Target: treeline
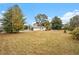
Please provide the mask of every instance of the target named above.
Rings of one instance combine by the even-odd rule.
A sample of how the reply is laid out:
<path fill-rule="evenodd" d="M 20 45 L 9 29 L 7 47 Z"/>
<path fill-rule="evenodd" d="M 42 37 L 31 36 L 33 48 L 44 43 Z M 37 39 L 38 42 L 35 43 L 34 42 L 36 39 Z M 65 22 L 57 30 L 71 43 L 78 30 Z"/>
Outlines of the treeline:
<path fill-rule="evenodd" d="M 2 23 L 4 31 L 5 31 L 8 33 L 20 32 L 18 31 L 23 30 L 29 28 L 30 30 L 30 27 L 33 31 L 33 27 L 31 25 L 29 26 L 25 25 L 25 19 L 26 19 L 23 14 L 21 9 L 18 5 L 14 5 L 14 6 L 9 8 L 4 14 L 3 12 L 3 16 Z M 54 18 L 53 17 L 51 22 L 49 22 L 48 16 L 44 14 L 37 14 L 35 17 L 36 22 L 38 22 L 38 24 L 39 22 L 41 29 L 43 25 L 46 29 L 47 30 L 52 30 L 50 29 L 59 30 L 62 28 L 62 23 L 61 19 L 56 16 Z"/>
<path fill-rule="evenodd" d="M 65 24 L 62 24 L 62 22 L 61 18 L 60 18 L 57 16 L 53 17 L 51 21 L 49 22 L 48 16 L 44 14 L 37 14 L 35 17 L 36 22 L 38 22 L 38 24 L 39 22 L 41 29 L 43 25 L 46 29 L 47 30 L 59 30 L 64 29 L 66 33 L 66 30 L 68 30 L 72 31 L 73 37 L 77 39 L 79 39 L 79 15 L 76 15 L 69 20 L 71 21 Z M 18 5 L 14 5 L 14 6 L 8 9 L 3 15 L 2 23 L 4 31 L 5 31 L 8 33 L 20 32 L 18 31 L 26 29 L 28 28 L 31 28 L 33 31 L 33 27 L 32 26 L 28 26 L 24 25 L 25 23 L 25 19 L 26 19 L 23 14 L 21 9 Z"/>
<path fill-rule="evenodd" d="M 59 17 L 55 16 L 55 17 L 51 19 L 53 20 L 49 22 L 48 16 L 44 14 L 37 14 L 37 16 L 35 16 L 35 18 L 36 22 L 40 23 L 41 28 L 43 25 L 46 29 L 47 30 L 51 30 L 51 29 L 55 30 L 59 30 L 62 29 L 62 24 L 63 26 L 62 21 Z"/>

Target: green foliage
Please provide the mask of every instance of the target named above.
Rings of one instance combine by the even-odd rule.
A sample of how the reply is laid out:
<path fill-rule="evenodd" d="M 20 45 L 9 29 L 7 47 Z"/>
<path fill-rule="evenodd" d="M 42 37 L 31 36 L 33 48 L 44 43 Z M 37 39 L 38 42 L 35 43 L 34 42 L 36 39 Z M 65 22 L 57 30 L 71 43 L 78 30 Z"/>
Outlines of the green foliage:
<path fill-rule="evenodd" d="M 72 32 L 72 38 L 78 40 L 79 40 L 79 27 L 75 28 Z"/>
<path fill-rule="evenodd" d="M 43 24 L 43 26 L 47 29 L 45 30 L 50 30 L 51 29 L 50 24 L 50 23 L 47 19 Z"/>
<path fill-rule="evenodd" d="M 69 29 L 70 27 L 69 23 L 65 23 L 67 24 L 63 24 L 63 29 L 66 30 L 71 30 Z"/>
<path fill-rule="evenodd" d="M 62 23 L 61 19 L 56 16 L 52 19 L 51 23 L 52 25 L 52 29 L 59 30 L 62 28 Z"/>
<path fill-rule="evenodd" d="M 45 21 L 47 18 L 48 20 L 48 16 L 44 14 L 37 14 L 37 16 L 35 16 L 36 22 L 40 22 L 41 23 Z"/>
<path fill-rule="evenodd" d="M 24 28 L 25 30 L 28 29 L 28 25 L 24 25 Z"/>
<path fill-rule="evenodd" d="M 70 19 L 70 30 L 73 30 L 77 27 L 79 27 L 79 15 L 77 15 L 73 17 Z"/>
<path fill-rule="evenodd" d="M 64 33 L 67 33 L 67 30 L 64 29 Z"/>
<path fill-rule="evenodd" d="M 7 12 L 3 14 L 4 18 L 3 19 L 3 26 L 5 31 L 9 33 L 15 32 L 19 32 L 19 30 L 23 30 L 24 28 L 24 20 L 26 20 L 22 17 L 24 17 L 21 11 L 21 10 L 18 5 L 14 5 L 14 6 L 10 8 L 6 11 Z"/>
<path fill-rule="evenodd" d="M 48 16 L 44 14 L 37 14 L 37 16 L 35 16 L 36 22 L 37 22 L 41 25 L 39 25 L 42 30 L 43 23 L 48 19 Z"/>

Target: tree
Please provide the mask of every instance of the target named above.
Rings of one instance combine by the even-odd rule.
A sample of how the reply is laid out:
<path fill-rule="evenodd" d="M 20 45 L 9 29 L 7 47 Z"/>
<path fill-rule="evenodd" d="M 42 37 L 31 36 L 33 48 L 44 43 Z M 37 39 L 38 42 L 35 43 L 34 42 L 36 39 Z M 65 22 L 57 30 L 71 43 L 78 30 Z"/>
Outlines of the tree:
<path fill-rule="evenodd" d="M 50 24 L 50 23 L 47 19 L 43 24 L 43 26 L 47 29 L 45 30 L 50 30 L 51 29 Z"/>
<path fill-rule="evenodd" d="M 5 31 L 9 33 L 15 32 L 19 32 L 19 31 L 24 29 L 24 20 L 25 20 L 21 10 L 19 6 L 18 5 L 14 5 L 14 6 L 8 9 L 3 15 L 3 26 Z"/>
<path fill-rule="evenodd" d="M 63 24 L 63 27 L 64 33 L 67 33 L 67 30 L 70 30 L 69 27 L 70 26 L 69 23 L 65 23 L 67 24 Z"/>
<path fill-rule="evenodd" d="M 33 26 L 29 24 L 28 27 L 28 29 L 33 31 Z"/>
<path fill-rule="evenodd" d="M 62 28 L 62 23 L 61 19 L 56 16 L 52 19 L 51 23 L 52 25 L 52 29 L 58 30 Z"/>
<path fill-rule="evenodd" d="M 65 30 L 69 30 L 70 24 L 68 23 L 64 24 L 63 25 L 63 29 Z"/>
<path fill-rule="evenodd" d="M 48 20 L 48 16 L 44 14 L 37 14 L 37 16 L 35 16 L 36 23 L 37 21 L 40 25 L 41 30 L 43 25 L 43 24 L 46 20 L 47 18 Z"/>
<path fill-rule="evenodd" d="M 79 40 L 79 27 L 77 27 L 70 33 L 72 34 L 72 38 L 78 40 Z"/>
<path fill-rule="evenodd" d="M 28 25 L 24 25 L 24 29 L 27 30 L 29 26 Z"/>
<path fill-rule="evenodd" d="M 72 30 L 76 28 L 77 27 L 79 27 L 79 15 L 77 15 L 73 17 L 70 19 L 70 30 Z"/>

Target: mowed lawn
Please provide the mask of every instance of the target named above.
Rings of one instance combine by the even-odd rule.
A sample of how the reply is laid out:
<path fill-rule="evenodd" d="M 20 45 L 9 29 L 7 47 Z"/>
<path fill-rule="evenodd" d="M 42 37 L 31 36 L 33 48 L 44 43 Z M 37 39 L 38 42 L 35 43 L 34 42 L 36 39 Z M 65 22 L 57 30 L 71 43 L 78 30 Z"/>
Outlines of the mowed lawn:
<path fill-rule="evenodd" d="M 40 55 L 46 54 L 44 55 L 52 54 L 50 55 L 55 54 L 79 54 L 79 41 L 77 40 L 75 40 L 71 39 L 71 34 L 65 33 L 64 32 L 59 30 L 60 31 L 55 31 L 57 30 L 53 31 L 33 31 L 20 33 L 14 34 L 0 34 L 0 54 L 9 54 L 13 55 L 17 54 L 21 55 L 19 54 L 24 55 L 37 55 L 42 54 Z"/>

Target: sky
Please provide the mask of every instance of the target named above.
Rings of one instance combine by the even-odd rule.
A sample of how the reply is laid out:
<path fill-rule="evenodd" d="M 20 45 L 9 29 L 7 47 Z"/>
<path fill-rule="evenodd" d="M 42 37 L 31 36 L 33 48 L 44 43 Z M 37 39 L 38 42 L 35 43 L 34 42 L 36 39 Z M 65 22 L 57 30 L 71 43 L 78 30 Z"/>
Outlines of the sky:
<path fill-rule="evenodd" d="M 75 15 L 79 15 L 79 4 L 77 3 L 20 3 L 17 5 L 19 5 L 25 17 L 27 18 L 26 21 L 27 24 L 33 24 L 34 21 L 35 23 L 35 18 L 34 17 L 38 14 L 40 13 L 45 14 L 47 15 L 50 21 L 51 21 L 51 19 L 55 16 L 56 16 L 60 17 L 63 23 L 65 23 L 69 22 L 69 19 Z M 5 4 L 0 4 L 0 18 L 2 18 L 2 12 L 3 14 L 6 10 L 14 5 L 16 4 L 14 4 L 10 3 L 12 4 L 8 3 L 3 3 Z"/>

